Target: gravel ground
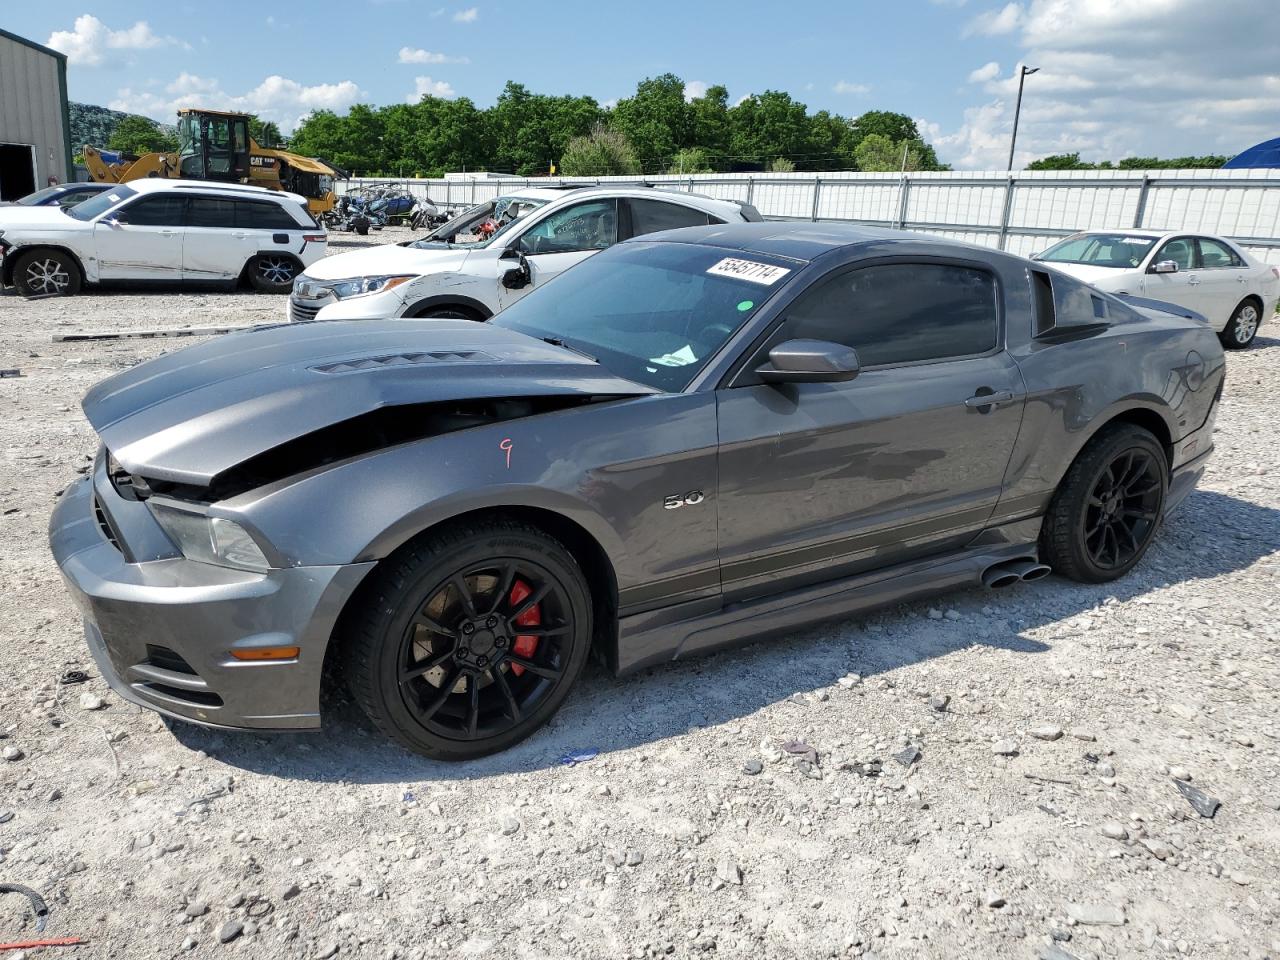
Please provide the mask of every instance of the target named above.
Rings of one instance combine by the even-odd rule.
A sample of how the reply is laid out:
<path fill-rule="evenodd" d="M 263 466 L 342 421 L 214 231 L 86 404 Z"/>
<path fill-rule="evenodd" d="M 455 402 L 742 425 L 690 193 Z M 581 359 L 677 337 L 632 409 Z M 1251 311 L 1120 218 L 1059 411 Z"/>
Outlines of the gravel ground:
<path fill-rule="evenodd" d="M 97 675 L 44 540 L 54 495 L 87 466 L 95 444 L 77 401 L 96 380 L 184 342 L 163 339 L 54 345 L 50 334 L 78 330 L 278 321 L 285 300 L 249 294 L 114 294 L 33 303 L 0 296 L 0 367 L 22 367 L 24 378 L 1 380 L 0 645 L 6 666 L 1 703 L 0 817 L 0 880 L 33 886 L 50 902 L 49 936 L 83 936 L 90 944 L 66 955 L 105 958 L 739 957 L 1084 958 L 1151 956 L 1280 957 L 1280 423 L 1280 327 L 1268 326 L 1252 350 L 1232 356 L 1210 473 L 1132 576 L 1108 587 L 1088 588 L 1056 578 L 999 592 L 972 590 L 617 681 L 592 666 L 555 722 L 520 747 L 484 761 L 448 766 L 412 756 L 381 740 L 349 703 L 334 702 L 322 734 L 263 738 L 171 725 L 116 698 Z M 0 895 L 0 941 L 35 936 L 23 897 Z M 1200 816 L 1175 785 L 1181 777 L 1222 803 L 1212 819 Z M 76 668 L 93 674 L 83 686 L 56 682 Z M 599 750 L 573 767 L 562 756 Z"/>

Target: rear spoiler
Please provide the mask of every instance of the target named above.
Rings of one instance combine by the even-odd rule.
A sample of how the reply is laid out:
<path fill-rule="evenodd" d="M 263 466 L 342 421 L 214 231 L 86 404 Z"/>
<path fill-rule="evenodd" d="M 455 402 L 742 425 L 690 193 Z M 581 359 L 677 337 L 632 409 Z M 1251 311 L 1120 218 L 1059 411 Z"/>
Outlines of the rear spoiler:
<path fill-rule="evenodd" d="M 1182 306 L 1168 302 L 1123 293 L 1113 295 L 1118 299 L 1132 306 L 1143 309 L 1156 311 L 1209 324 L 1208 318 L 1198 312 Z"/>

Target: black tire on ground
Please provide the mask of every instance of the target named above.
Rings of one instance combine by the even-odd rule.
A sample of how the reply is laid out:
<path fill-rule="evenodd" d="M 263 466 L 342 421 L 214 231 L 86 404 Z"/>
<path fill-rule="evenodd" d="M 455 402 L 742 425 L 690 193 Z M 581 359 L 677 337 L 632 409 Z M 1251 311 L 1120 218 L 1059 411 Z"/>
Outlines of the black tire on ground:
<path fill-rule="evenodd" d="M 287 294 L 291 292 L 294 281 L 301 271 L 300 265 L 293 257 L 285 254 L 268 253 L 255 256 L 246 266 L 246 274 L 252 287 L 259 292 L 274 294 Z"/>
<path fill-rule="evenodd" d="M 1161 523 L 1169 479 L 1168 457 L 1161 443 L 1149 431 L 1132 424 L 1119 423 L 1104 428 L 1086 444 L 1059 485 L 1043 522 L 1040 540 L 1041 559 L 1059 573 L 1079 582 L 1100 583 L 1120 578 L 1142 559 Z"/>
<path fill-rule="evenodd" d="M 382 732 L 414 752 L 440 760 L 467 760 L 503 750 L 527 738 L 557 712 L 581 672 L 591 647 L 593 609 L 587 582 L 576 560 L 558 541 L 534 527 L 513 521 L 495 520 L 461 524 L 419 537 L 382 562 L 363 588 L 359 604 L 346 619 L 343 634 L 345 679 L 354 699 Z"/>
<path fill-rule="evenodd" d="M 1218 336 L 1226 349 L 1243 349 L 1249 346 L 1255 337 L 1261 322 L 1261 311 L 1256 301 L 1249 297 L 1239 304 L 1227 326 Z"/>
<path fill-rule="evenodd" d="M 365 220 L 358 220 L 353 223 L 353 229 L 358 235 L 365 236 L 369 234 L 369 222 Z"/>
<path fill-rule="evenodd" d="M 66 296 L 77 294 L 81 290 L 82 278 L 79 266 L 68 253 L 46 249 L 30 251 L 19 255 L 14 267 L 13 282 L 23 297 Z"/>

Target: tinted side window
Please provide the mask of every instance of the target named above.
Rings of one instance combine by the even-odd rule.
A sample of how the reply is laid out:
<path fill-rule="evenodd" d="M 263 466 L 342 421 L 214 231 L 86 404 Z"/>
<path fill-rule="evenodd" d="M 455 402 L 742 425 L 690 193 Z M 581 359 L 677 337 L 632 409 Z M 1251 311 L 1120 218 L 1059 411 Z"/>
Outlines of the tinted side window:
<path fill-rule="evenodd" d="M 1237 254 L 1224 244 L 1212 239 L 1201 237 L 1198 241 L 1202 267 L 1207 269 L 1218 268 L 1236 268 L 1244 266 L 1243 262 Z"/>
<path fill-rule="evenodd" d="M 121 212 L 128 224 L 138 226 L 154 226 L 177 227 L 183 226 L 186 197 L 167 193 L 144 197 L 129 206 L 122 208 Z"/>
<path fill-rule="evenodd" d="M 284 230 L 299 230 L 301 226 L 291 215 L 276 203 L 268 201 L 250 201 L 236 200 L 235 204 L 236 212 L 236 227 L 243 229 Z"/>
<path fill-rule="evenodd" d="M 518 243 L 521 251 L 530 255 L 604 249 L 617 242 L 617 224 L 616 201 L 611 199 L 580 203 L 554 212 L 525 232 Z"/>
<path fill-rule="evenodd" d="M 993 275 L 979 269 L 939 264 L 893 264 L 859 269 L 833 276 L 805 294 L 788 311 L 783 333 L 787 339 L 814 339 L 832 341 L 855 347 L 862 364 L 868 366 L 947 358 L 986 353 L 996 345 L 998 326 L 997 291 Z"/>
<path fill-rule="evenodd" d="M 196 196 L 191 198 L 188 213 L 188 225 L 192 227 L 221 228 L 232 228 L 236 227 L 235 201 Z"/>
<path fill-rule="evenodd" d="M 632 220 L 632 236 L 638 236 L 663 230 L 694 226 L 702 226 L 711 223 L 723 223 L 720 219 L 711 217 L 706 213 L 680 204 L 644 199 L 633 199 L 629 201 Z"/>

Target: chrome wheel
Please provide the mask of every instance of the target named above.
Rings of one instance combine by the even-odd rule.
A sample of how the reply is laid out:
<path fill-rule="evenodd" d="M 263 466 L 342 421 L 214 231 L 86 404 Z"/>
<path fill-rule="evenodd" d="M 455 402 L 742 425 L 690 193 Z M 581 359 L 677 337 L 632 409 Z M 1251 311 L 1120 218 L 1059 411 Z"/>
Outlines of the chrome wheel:
<path fill-rule="evenodd" d="M 291 258 L 280 256 L 263 256 L 258 259 L 257 266 L 258 275 L 269 284 L 276 286 L 290 284 L 296 275 L 296 265 Z"/>
<path fill-rule="evenodd" d="M 53 256 L 29 261 L 24 274 L 26 288 L 38 295 L 61 295 L 69 289 L 71 282 L 70 273 L 59 259 Z"/>
<path fill-rule="evenodd" d="M 1259 328 L 1259 312 L 1253 304 L 1245 304 L 1237 313 L 1234 324 L 1233 335 L 1238 344 L 1246 344 L 1252 340 Z"/>

